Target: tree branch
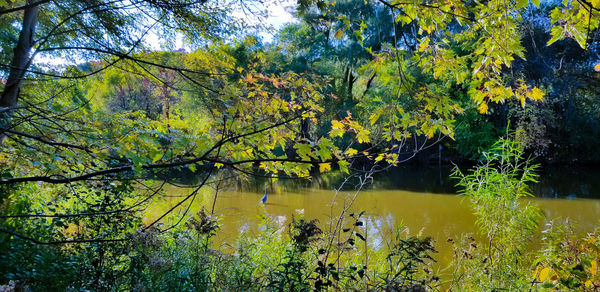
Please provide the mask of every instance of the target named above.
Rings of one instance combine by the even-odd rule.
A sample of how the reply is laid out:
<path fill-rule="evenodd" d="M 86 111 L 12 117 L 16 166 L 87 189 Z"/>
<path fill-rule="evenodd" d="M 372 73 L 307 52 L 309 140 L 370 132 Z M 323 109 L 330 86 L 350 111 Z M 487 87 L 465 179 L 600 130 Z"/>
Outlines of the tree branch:
<path fill-rule="evenodd" d="M 40 0 L 40 1 L 29 3 L 28 4 L 12 8 L 0 10 L 0 16 L 10 13 L 16 12 L 21 10 L 25 10 L 30 8 L 44 4 L 51 1 L 52 0 Z"/>
<path fill-rule="evenodd" d="M 62 183 L 66 183 L 85 180 L 99 176 L 123 172 L 134 170 L 134 165 L 127 165 L 124 166 L 101 170 L 74 177 L 66 177 L 57 175 L 53 176 L 38 176 L 15 178 L 0 180 L 0 185 L 4 185 L 25 182 L 43 182 L 57 184 Z M 172 168 L 197 163 L 203 161 L 208 161 L 209 154 L 229 141 L 238 139 L 253 135 L 281 126 L 301 117 L 301 113 L 299 115 L 264 128 L 235 136 L 225 138 L 219 141 L 204 153 L 200 156 L 190 159 L 167 163 L 142 165 L 141 168 L 146 170 L 168 168 Z"/>

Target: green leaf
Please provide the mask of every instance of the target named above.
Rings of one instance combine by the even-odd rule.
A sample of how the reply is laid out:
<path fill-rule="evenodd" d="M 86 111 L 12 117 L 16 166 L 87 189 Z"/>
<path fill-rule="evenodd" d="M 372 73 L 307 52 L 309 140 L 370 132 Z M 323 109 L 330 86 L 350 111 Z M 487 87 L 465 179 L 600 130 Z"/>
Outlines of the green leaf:
<path fill-rule="evenodd" d="M 349 172 L 348 165 L 351 164 L 347 161 L 343 160 L 337 162 L 340 170 L 345 173 L 348 174 L 349 174 Z"/>
<path fill-rule="evenodd" d="M 294 145 L 294 147 L 297 151 L 297 153 L 303 161 L 304 160 L 310 160 L 310 158 L 312 150 L 311 146 L 308 144 L 300 143 L 298 143 Z"/>
<path fill-rule="evenodd" d="M 557 41 L 562 39 L 564 36 L 564 32 L 562 27 L 558 26 L 554 26 L 551 30 L 551 38 L 547 43 L 547 45 L 550 45 Z"/>
<path fill-rule="evenodd" d="M 526 7 L 529 1 L 527 0 L 517 0 L 516 3 L 516 9 L 520 9 Z M 537 0 L 538 2 L 538 6 L 539 4 L 539 0 Z"/>

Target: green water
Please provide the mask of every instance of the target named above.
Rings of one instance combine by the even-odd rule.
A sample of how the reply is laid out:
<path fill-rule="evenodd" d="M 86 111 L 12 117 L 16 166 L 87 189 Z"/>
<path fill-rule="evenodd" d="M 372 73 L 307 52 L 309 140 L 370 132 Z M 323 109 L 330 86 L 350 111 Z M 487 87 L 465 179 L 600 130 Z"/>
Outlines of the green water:
<path fill-rule="evenodd" d="M 420 234 L 433 237 L 438 252 L 434 257 L 442 264 L 449 263 L 453 256 L 452 247 L 445 241 L 450 237 L 454 238 L 469 233 L 476 234 L 475 219 L 468 205 L 468 201 L 459 196 L 451 194 L 438 194 L 397 190 L 369 190 L 358 193 L 350 208 L 351 212 L 365 211 L 367 235 L 374 248 L 384 247 L 388 236 L 395 226 L 401 224 L 407 228 L 412 235 Z M 293 216 L 302 216 L 307 219 L 318 219 L 321 228 L 327 229 L 332 218 L 337 218 L 342 208 L 350 203 L 354 197 L 354 192 L 341 192 L 336 194 L 333 190 L 307 189 L 299 191 L 287 191 L 274 185 L 270 188 L 267 204 L 263 206 L 260 202 L 263 193 L 231 191 L 220 192 L 215 203 L 214 190 L 207 188 L 197 194 L 186 216 L 199 211 L 203 206 L 210 214 L 214 201 L 214 214 L 220 218 L 221 228 L 214 240 L 215 247 L 227 249 L 235 245 L 236 240 L 242 231 L 247 231 L 248 237 L 258 233 L 265 215 L 285 229 Z M 577 223 L 575 230 L 580 233 L 590 232 L 600 225 L 600 199 L 560 199 L 534 198 L 529 201 L 540 206 L 546 214 L 546 220 L 557 218 L 567 219 Z M 167 187 L 167 197 L 152 205 L 146 217 L 147 222 L 156 217 L 191 192 L 190 188 Z M 177 210 L 174 217 L 181 216 L 187 208 L 187 203 Z"/>

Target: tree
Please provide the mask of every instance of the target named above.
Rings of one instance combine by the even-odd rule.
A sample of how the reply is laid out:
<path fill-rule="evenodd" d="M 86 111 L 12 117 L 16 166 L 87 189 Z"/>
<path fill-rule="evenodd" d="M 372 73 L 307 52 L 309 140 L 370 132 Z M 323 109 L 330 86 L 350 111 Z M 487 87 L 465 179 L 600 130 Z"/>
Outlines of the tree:
<path fill-rule="evenodd" d="M 9 110 L 16 105 L 21 87 L 27 73 L 42 73 L 31 69 L 35 56 L 41 54 L 50 54 L 64 57 L 83 58 L 101 55 L 117 56 L 116 62 L 123 59 L 133 59 L 130 53 L 138 47 L 143 38 L 153 26 L 159 25 L 176 28 L 187 28 L 185 32 L 193 34 L 195 38 L 214 39 L 223 34 L 223 29 L 228 25 L 224 10 L 205 3 L 205 1 L 137 1 L 51 1 L 16 1 L 7 3 L 7 7 L 0 12 L 5 17 L 13 19 L 2 24 L 5 28 L 16 25 L 20 18 L 20 28 L 17 41 L 12 44 L 13 52 L 10 64 L 3 63 L 2 67 L 9 72 L 0 100 L 0 106 Z M 84 76 L 64 76 L 74 78 Z"/>
<path fill-rule="evenodd" d="M 83 188 L 96 189 L 98 180 L 147 182 L 150 178 L 163 177 L 170 172 L 184 169 L 204 175 L 195 190 L 146 227 L 153 227 L 169 213 L 194 201 L 200 187 L 213 182 L 211 175 L 221 168 L 243 176 L 259 175 L 277 178 L 308 178 L 317 169 L 324 172 L 336 167 L 347 172 L 353 159 L 366 157 L 383 166 L 396 164 L 411 157 L 431 139 L 454 135 L 454 116 L 462 112 L 455 91 L 462 90 L 482 114 L 488 112 L 491 104 L 514 100 L 523 104 L 528 100 L 540 100 L 544 93 L 520 79 L 511 83 L 502 72 L 511 67 L 515 59 L 523 57 L 524 48 L 514 35 L 518 30 L 519 14 L 528 3 L 398 2 L 372 1 L 373 8 L 355 3 L 300 3 L 301 11 L 320 9 L 321 16 L 336 10 L 336 23 L 310 17 L 321 41 L 331 36 L 338 41 L 360 46 L 361 65 L 352 57 L 343 78 L 351 97 L 356 87 L 362 93 L 355 110 L 323 123 L 320 133 L 311 134 L 306 125 L 315 124 L 322 118 L 331 92 L 325 79 L 316 72 L 270 71 L 272 59 L 260 49 L 239 54 L 224 42 L 235 27 L 224 9 L 207 2 L 189 1 L 148 1 L 85 2 L 43 1 L 13 4 L 0 12 L 16 20 L 2 22 L 9 32 L 20 26 L 19 41 L 14 42 L 15 53 L 10 61 L 7 83 L 2 94 L 2 133 L 6 138 L 2 145 L 2 185 L 16 186 L 12 199 L 33 194 L 37 188 L 53 193 L 55 205 L 61 203 L 59 194 L 70 191 L 77 198 L 77 188 L 66 188 L 74 183 Z M 100 107 L 86 77 L 108 72 L 108 68 L 133 72 L 153 82 L 165 107 L 159 120 L 139 111 L 113 111 Z M 144 53 L 137 49 L 143 40 L 135 35 L 144 35 L 154 23 L 168 28 L 179 29 L 198 44 L 211 44 L 170 60 L 157 61 L 170 54 Z M 34 64 L 30 56 L 51 52 L 58 55 L 94 61 L 101 60 L 92 70 L 48 70 Z M 6 216 L 16 230 L 16 218 L 42 218 L 63 216 L 43 205 L 13 210 L 16 214 Z M 171 92 L 180 92 L 184 102 L 192 101 L 199 105 L 197 112 L 171 108 Z M 118 213 L 140 207 L 158 192 L 154 185 L 134 203 L 120 207 Z M 373 15 L 389 15 L 388 33 L 369 31 L 369 26 L 382 24 Z M 51 242 L 74 242 L 100 240 L 125 240 L 117 234 L 111 238 L 70 238 Z M 68 212 L 85 216 L 105 215 L 104 211 L 69 208 Z M 580 4 L 578 17 L 598 18 L 594 4 L 586 11 Z M 39 242 L 48 242 L 40 238 L 5 229 L 4 232 Z M 344 13 L 352 13 L 365 10 L 366 21 Z M 572 12 L 558 8 L 557 13 L 568 17 Z M 325 56 L 313 50 L 315 59 Z M 562 38 L 575 36 L 563 32 Z M 590 21 L 590 33 L 596 28 Z M 336 28 L 320 32 L 323 27 Z"/>
<path fill-rule="evenodd" d="M 569 59 L 559 58 L 552 63 L 547 59 L 542 63 L 535 61 L 540 52 L 559 50 L 567 43 L 579 57 L 589 54 L 580 68 L 586 70 L 582 80 L 586 84 L 593 79 L 590 61 L 595 62 L 598 40 L 599 3 L 582 1 L 559 3 L 545 3 L 522 1 L 500 3 L 496 1 L 477 3 L 458 1 L 443 2 L 431 1 L 423 3 L 419 1 L 372 1 L 368 7 L 382 6 L 388 13 L 376 12 L 376 16 L 390 14 L 390 24 L 383 26 L 369 20 L 363 10 L 346 11 L 336 18 L 341 8 L 349 6 L 352 1 L 301 1 L 301 12 L 309 16 L 320 10 L 320 17 L 312 17 L 323 24 L 341 22 L 344 26 L 334 34 L 340 39 L 355 39 L 362 43 L 369 55 L 370 63 L 362 66 L 357 80 L 368 84 L 371 91 L 375 91 L 375 96 L 369 96 L 362 102 L 373 119 L 380 118 L 378 109 L 408 108 L 404 98 L 414 105 L 415 97 L 428 103 L 424 108 L 437 109 L 438 105 L 454 105 L 458 111 L 479 112 L 487 115 L 485 128 L 496 128 L 498 134 L 509 120 L 533 137 L 528 141 L 522 140 L 535 153 L 545 153 L 551 143 L 544 135 L 553 127 L 548 109 L 555 101 L 540 106 L 539 110 L 534 109 L 522 110 L 526 103 L 540 101 L 549 89 L 556 95 L 562 95 L 552 86 L 530 76 L 536 72 L 553 73 Z M 452 118 L 460 122 L 458 148 L 470 152 L 465 154 L 476 158 L 478 148 L 465 147 L 465 143 L 473 145 L 472 141 L 461 140 L 478 131 L 479 118 L 473 123 L 470 112 L 467 116 L 460 115 Z M 540 33 L 526 32 L 533 23 L 542 26 L 546 39 L 536 39 L 532 45 L 530 40 Z M 380 33 L 383 46 L 372 42 L 374 28 L 380 29 L 389 28 Z M 431 133 L 438 130 L 436 122 L 424 123 L 426 132 Z M 574 129 L 596 129 L 588 123 Z M 545 116 L 537 117 L 526 113 L 534 110 Z M 595 133 L 589 132 L 578 137 L 593 137 Z M 492 135 L 483 140 L 490 142 L 498 138 Z M 382 110 L 381 113 L 394 113 L 394 110 Z M 575 114 L 579 118 L 589 121 L 585 116 Z M 556 139 L 558 143 L 572 139 Z M 566 79 L 554 78 L 559 82 Z M 454 125 L 448 124 L 450 131 Z"/>
<path fill-rule="evenodd" d="M 131 23 L 129 9 L 141 14 L 146 4 L 161 17 L 178 17 L 163 25 L 178 23 L 192 36 L 195 30 L 203 30 L 202 36 L 216 38 L 215 27 L 203 27 L 201 20 L 219 17 L 220 9 L 207 9 L 200 20 L 190 12 L 199 2 L 172 2 L 168 8 L 161 2 L 125 2 L 111 3 L 99 2 L 94 5 L 79 7 L 75 3 L 61 11 L 63 2 L 36 2 L 21 9 L 34 14 L 39 8 L 49 19 L 53 12 L 59 13 L 76 12 L 60 18 L 62 23 L 72 21 L 78 24 L 71 29 L 46 27 L 39 30 L 55 33 L 41 36 L 53 41 L 38 43 L 37 52 L 85 51 L 77 57 L 92 58 L 93 63 L 87 71 L 72 67 L 62 71 L 43 70 L 28 63 L 10 78 L 20 80 L 22 76 L 29 76 L 32 81 L 14 83 L 16 92 L 9 85 L 5 87 L 6 96 L 19 96 L 7 109 L 10 115 L 4 115 L 3 132 L 6 138 L 2 145 L 2 184 L 14 188 L 2 194 L 13 213 L 5 216 L 3 232 L 39 243 L 54 243 L 126 240 L 123 233 L 106 234 L 96 233 L 99 238 L 61 237 L 57 240 L 41 239 L 42 235 L 27 228 L 21 228 L 27 235 L 10 231 L 24 226 L 17 220 L 39 220 L 43 218 L 61 218 L 67 213 L 69 218 L 103 217 L 107 215 L 106 210 L 99 210 L 92 204 L 70 204 L 73 197 L 82 199 L 83 190 L 93 190 L 101 187 L 93 181 L 102 180 L 124 181 L 137 180 L 142 184 L 146 179 L 184 168 L 202 173 L 205 177 L 199 184 L 198 189 L 207 183 L 214 169 L 225 166 L 244 174 L 266 172 L 276 175 L 283 171 L 285 176 L 308 176 L 315 158 L 327 163 L 338 161 L 333 152 L 335 147 L 326 138 L 304 148 L 300 158 L 287 157 L 276 150 L 290 145 L 299 138 L 298 132 L 289 129 L 303 120 L 315 118 L 315 112 L 321 111 L 319 86 L 294 73 L 283 73 L 278 76 L 267 76 L 254 69 L 263 59 L 259 53 L 247 68 L 233 66 L 236 60 L 216 44 L 213 49 L 201 50 L 163 62 L 157 60 L 158 53 L 146 54 L 135 50 L 141 39 L 130 40 L 131 35 L 125 32 L 148 29 L 139 23 Z M 128 71 L 153 81 L 165 106 L 162 118 L 153 120 L 140 111 L 113 111 L 99 106 L 97 93 L 84 77 L 113 72 L 123 77 Z M 171 107 L 169 99 L 173 90 L 193 92 L 203 104 L 202 110 L 185 116 Z M 153 186 L 146 191 L 137 190 L 138 202 L 115 201 L 109 214 L 126 213 L 144 206 L 160 189 Z M 35 196 L 27 186 L 53 193 L 47 204 L 19 206 L 18 201 L 27 201 Z M 91 28 L 86 10 L 103 26 Z M 179 201 L 177 207 L 194 200 L 194 194 Z M 195 21 L 195 25 L 183 21 L 183 16 Z M 39 188 L 26 182 L 44 182 Z M 127 44 L 133 45 L 126 52 L 120 49 Z M 83 39 L 73 38 L 78 33 L 83 33 Z M 160 222 L 162 216 L 146 228 Z M 101 55 L 110 55 L 98 62 Z M 116 183 L 115 188 L 121 188 L 122 183 Z M 99 192 L 100 200 L 107 199 Z M 109 220 L 106 224 L 120 224 Z M 55 41 L 54 35 L 62 36 Z"/>

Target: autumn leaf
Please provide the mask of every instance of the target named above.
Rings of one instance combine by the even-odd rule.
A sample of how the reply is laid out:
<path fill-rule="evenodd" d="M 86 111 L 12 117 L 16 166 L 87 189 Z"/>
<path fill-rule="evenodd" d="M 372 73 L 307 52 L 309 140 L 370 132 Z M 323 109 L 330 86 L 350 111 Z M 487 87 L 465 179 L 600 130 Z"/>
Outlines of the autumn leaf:
<path fill-rule="evenodd" d="M 380 110 L 379 112 L 378 110 L 377 112 L 372 114 L 369 118 L 370 124 L 372 125 L 376 123 L 379 118 L 381 114 Z"/>
<path fill-rule="evenodd" d="M 357 154 L 359 152 L 356 149 L 350 148 L 349 149 L 345 151 L 345 154 L 349 156 L 353 156 Z"/>
<path fill-rule="evenodd" d="M 536 278 L 537 279 L 539 272 L 539 266 L 536 266 L 536 267 L 533 277 L 534 282 Z"/>
<path fill-rule="evenodd" d="M 586 288 L 591 289 L 594 285 L 594 283 L 590 280 L 589 279 L 584 283 L 586 287 Z"/>
<path fill-rule="evenodd" d="M 344 124 L 336 120 L 332 120 L 332 128 L 335 129 L 342 129 L 344 128 Z"/>
<path fill-rule="evenodd" d="M 251 84 L 256 82 L 258 80 L 251 75 L 249 73 L 246 78 L 246 82 L 250 83 Z"/>
<path fill-rule="evenodd" d="M 543 282 L 547 279 L 550 273 L 550 269 L 549 267 L 545 267 L 540 271 L 539 278 L 540 281 Z"/>
<path fill-rule="evenodd" d="M 359 132 L 358 131 L 357 138 L 358 142 L 362 144 L 363 143 L 368 143 L 370 142 L 370 138 L 369 137 L 370 131 L 369 131 L 365 129 Z"/>
<path fill-rule="evenodd" d="M 482 114 L 487 113 L 488 109 L 488 107 L 487 103 L 483 102 L 485 103 L 480 103 L 482 104 L 478 107 L 478 111 Z"/>
<path fill-rule="evenodd" d="M 545 94 L 539 88 L 535 87 L 533 87 L 533 89 L 529 92 L 528 93 L 528 97 L 533 100 L 536 101 L 543 100 L 543 98 Z"/>
<path fill-rule="evenodd" d="M 328 171 L 332 170 L 331 169 L 331 164 L 329 163 L 320 163 L 319 166 L 319 171 L 322 173 Z"/>
<path fill-rule="evenodd" d="M 340 39 L 343 35 L 343 31 L 342 29 L 338 29 L 334 35 L 334 36 L 336 39 Z"/>

